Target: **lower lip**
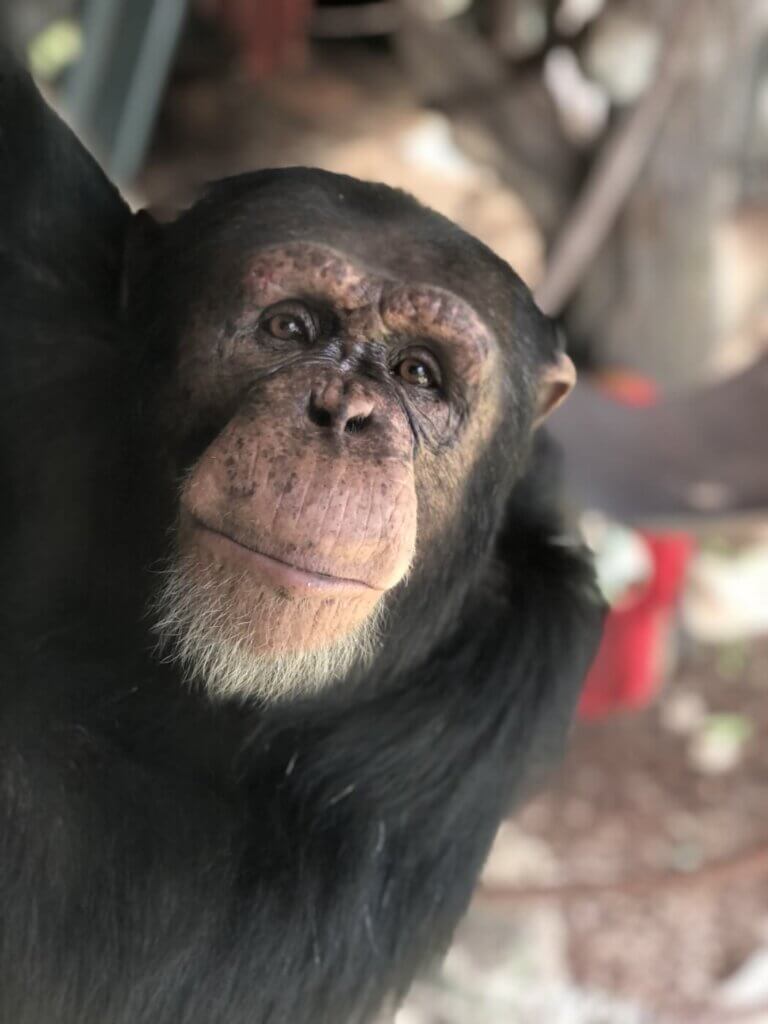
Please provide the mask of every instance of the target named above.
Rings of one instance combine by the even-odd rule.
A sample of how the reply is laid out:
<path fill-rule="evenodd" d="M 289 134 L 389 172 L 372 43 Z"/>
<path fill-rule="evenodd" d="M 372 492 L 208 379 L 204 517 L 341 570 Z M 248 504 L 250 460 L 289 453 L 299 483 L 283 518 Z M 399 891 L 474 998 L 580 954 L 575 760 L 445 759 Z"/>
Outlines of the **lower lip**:
<path fill-rule="evenodd" d="M 215 554 L 229 561 L 236 561 L 242 565 L 246 565 L 252 574 L 268 581 L 277 588 L 308 596 L 328 597 L 337 594 L 347 596 L 378 593 L 377 589 L 361 581 L 327 575 L 300 569 L 247 547 L 225 535 L 196 522 L 193 526 L 194 534 Z"/>

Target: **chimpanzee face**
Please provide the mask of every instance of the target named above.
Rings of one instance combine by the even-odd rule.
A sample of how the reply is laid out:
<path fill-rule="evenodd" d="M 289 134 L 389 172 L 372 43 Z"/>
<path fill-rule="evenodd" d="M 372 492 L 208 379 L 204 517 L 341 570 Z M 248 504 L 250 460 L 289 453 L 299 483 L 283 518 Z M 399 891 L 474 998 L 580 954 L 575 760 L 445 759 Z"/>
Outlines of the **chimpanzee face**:
<path fill-rule="evenodd" d="M 392 593 L 416 580 L 423 560 L 435 557 L 460 507 L 463 486 L 502 420 L 506 370 L 498 338 L 479 310 L 440 284 L 400 274 L 395 264 L 373 269 L 356 255 L 315 241 L 293 239 L 254 247 L 240 254 L 228 273 L 232 287 L 203 289 L 192 298 L 178 332 L 172 379 L 163 398 L 168 441 L 181 477 L 175 557 L 159 602 L 159 629 L 192 674 L 217 691 L 269 696 L 319 686 L 342 675 L 375 651 Z M 545 401 L 551 405 L 568 385 L 568 368 L 547 376 Z"/>

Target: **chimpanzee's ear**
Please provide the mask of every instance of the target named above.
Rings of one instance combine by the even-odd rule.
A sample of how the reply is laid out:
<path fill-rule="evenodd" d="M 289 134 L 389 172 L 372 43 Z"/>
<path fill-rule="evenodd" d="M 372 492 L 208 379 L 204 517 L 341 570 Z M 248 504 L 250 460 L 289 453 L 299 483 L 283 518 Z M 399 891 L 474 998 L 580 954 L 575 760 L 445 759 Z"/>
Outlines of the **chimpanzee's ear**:
<path fill-rule="evenodd" d="M 537 427 L 566 399 L 576 382 L 576 371 L 573 363 L 569 356 L 563 351 L 559 349 L 554 355 L 553 359 L 545 364 L 541 369 L 538 381 L 538 388 L 534 421 L 534 426 Z"/>
<path fill-rule="evenodd" d="M 124 312 L 133 300 L 134 288 L 150 274 L 159 250 L 163 227 L 147 209 L 141 209 L 134 214 L 126 232 L 124 245 L 120 294 L 121 308 Z"/>

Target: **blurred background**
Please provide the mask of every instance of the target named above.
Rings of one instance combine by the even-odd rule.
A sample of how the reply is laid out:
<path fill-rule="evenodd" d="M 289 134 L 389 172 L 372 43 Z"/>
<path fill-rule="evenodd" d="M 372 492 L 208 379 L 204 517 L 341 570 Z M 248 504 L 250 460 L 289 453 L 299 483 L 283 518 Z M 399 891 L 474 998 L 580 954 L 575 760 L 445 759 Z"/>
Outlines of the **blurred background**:
<path fill-rule="evenodd" d="M 589 677 L 568 759 L 546 788 L 502 829 L 469 915 L 442 969 L 416 986 L 396 1024 L 709 1024 L 768 1022 L 768 0 L 79 0 L 3 0 L 0 36 L 25 58 L 53 104 L 83 137 L 134 204 L 167 216 L 190 202 L 205 181 L 265 165 L 313 164 L 406 188 L 480 237 L 510 262 L 563 327 L 582 375 L 575 394 L 551 425 L 563 447 L 568 510 L 596 551 L 601 580 L 613 607 L 602 648 Z"/>

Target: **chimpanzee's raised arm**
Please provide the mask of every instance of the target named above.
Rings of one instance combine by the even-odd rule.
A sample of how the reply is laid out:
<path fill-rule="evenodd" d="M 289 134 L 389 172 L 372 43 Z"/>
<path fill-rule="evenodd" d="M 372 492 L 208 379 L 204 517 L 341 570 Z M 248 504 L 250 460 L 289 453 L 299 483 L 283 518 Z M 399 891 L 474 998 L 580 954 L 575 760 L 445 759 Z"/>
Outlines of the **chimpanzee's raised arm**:
<path fill-rule="evenodd" d="M 113 304 L 118 283 L 123 234 L 130 214 L 122 198 L 72 132 L 45 104 L 29 75 L 6 50 L 0 48 L 0 257 L 2 297 L 12 296 L 10 284 L 27 287 L 27 296 L 67 295 L 71 300 L 89 303 L 89 312 L 106 310 Z"/>
<path fill-rule="evenodd" d="M 111 183 L 68 128 L 45 104 L 29 74 L 5 51 L 0 48 L 0 494 L 0 570 L 5 588 L 0 623 L 12 635 L 45 629 L 46 614 L 57 606 L 74 607 L 76 582 L 83 579 L 84 554 L 92 545 L 93 495 L 99 492 L 95 476 L 106 473 L 108 423 L 114 419 L 114 381 L 121 348 L 116 333 L 123 237 L 131 213 Z"/>

